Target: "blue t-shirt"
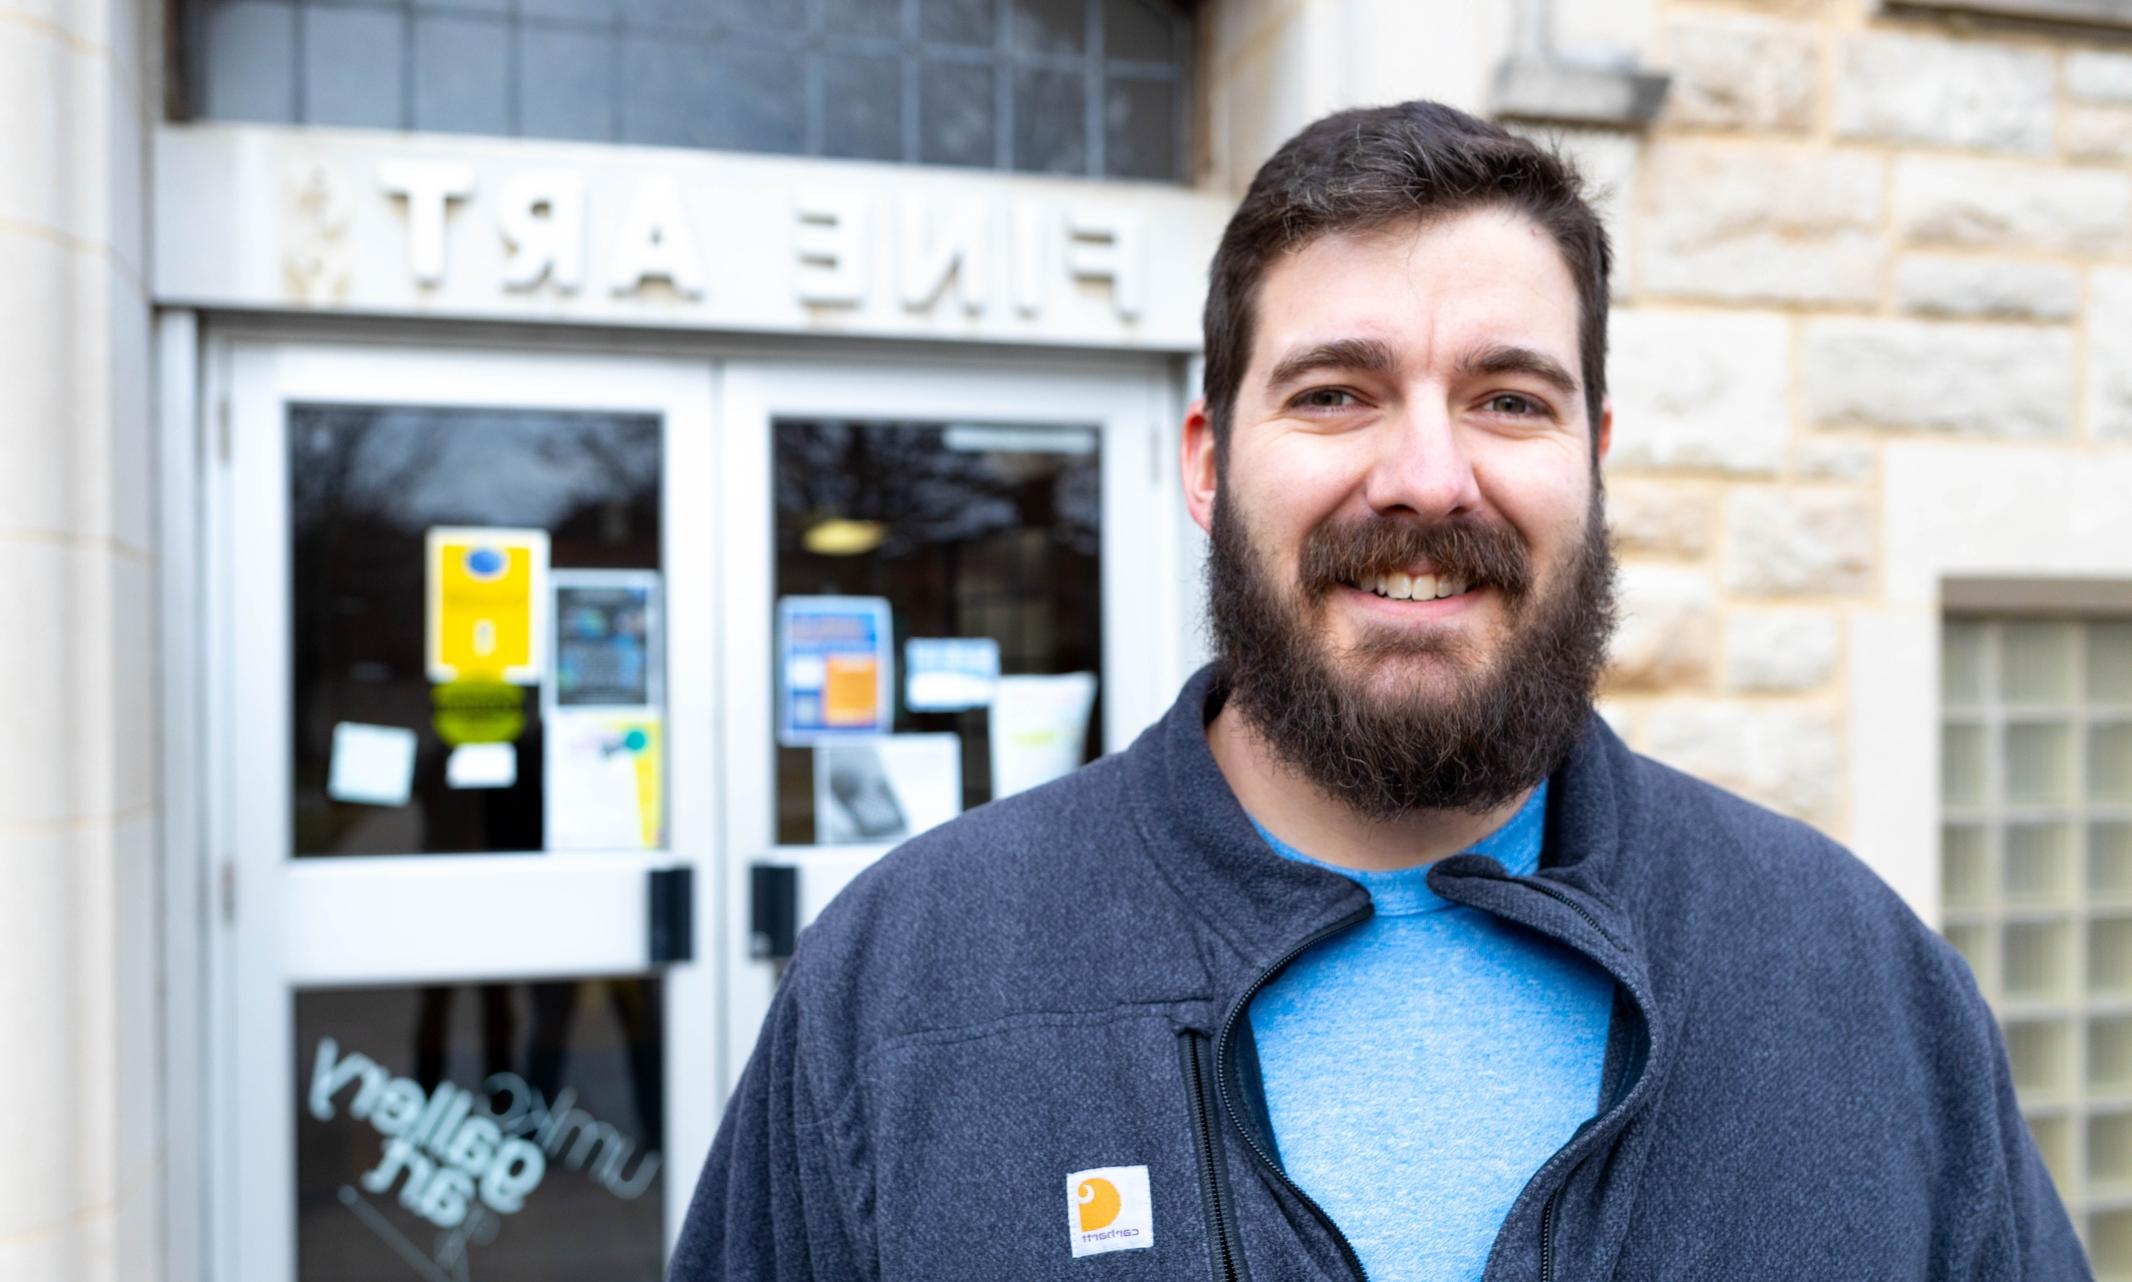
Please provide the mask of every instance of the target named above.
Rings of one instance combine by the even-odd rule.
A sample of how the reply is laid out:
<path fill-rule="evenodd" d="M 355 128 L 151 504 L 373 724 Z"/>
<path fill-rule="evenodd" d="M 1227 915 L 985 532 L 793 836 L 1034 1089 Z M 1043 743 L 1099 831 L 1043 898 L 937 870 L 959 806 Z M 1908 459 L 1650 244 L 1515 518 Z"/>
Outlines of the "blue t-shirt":
<path fill-rule="evenodd" d="M 1288 1176 L 1312 1196 L 1348 1237 L 1372 1282 L 1464 1282 L 1481 1277 L 1495 1236 L 1523 1186 L 1596 1110 L 1613 996 L 1613 980 L 1591 963 L 1557 943 L 1481 911 L 1452 904 L 1427 889 L 1426 865 L 1386 873 L 1322 865 L 1360 882 L 1375 902 L 1373 919 L 1314 946 L 1259 992 L 1249 1008 L 1275 1141 Z M 1469 850 L 1493 857 L 1514 875 L 1531 874 L 1539 865 L 1547 792 L 1544 782 L 1512 820 Z M 1292 859 L 1314 861 L 1260 828 L 1275 850 Z"/>

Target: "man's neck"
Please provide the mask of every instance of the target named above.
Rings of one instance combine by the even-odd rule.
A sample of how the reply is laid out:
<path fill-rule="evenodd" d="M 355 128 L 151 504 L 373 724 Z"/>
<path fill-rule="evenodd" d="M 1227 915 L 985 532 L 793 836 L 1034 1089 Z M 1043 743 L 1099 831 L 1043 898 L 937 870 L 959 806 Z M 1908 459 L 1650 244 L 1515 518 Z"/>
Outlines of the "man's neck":
<path fill-rule="evenodd" d="M 1322 862 L 1362 871 L 1385 871 L 1418 866 L 1466 849 L 1511 819 L 1531 795 L 1529 787 L 1495 809 L 1479 814 L 1457 811 L 1422 811 L 1394 820 L 1370 820 L 1320 792 L 1280 759 L 1233 706 L 1225 706 L 1205 728 L 1211 754 L 1246 812 L 1282 840 Z"/>

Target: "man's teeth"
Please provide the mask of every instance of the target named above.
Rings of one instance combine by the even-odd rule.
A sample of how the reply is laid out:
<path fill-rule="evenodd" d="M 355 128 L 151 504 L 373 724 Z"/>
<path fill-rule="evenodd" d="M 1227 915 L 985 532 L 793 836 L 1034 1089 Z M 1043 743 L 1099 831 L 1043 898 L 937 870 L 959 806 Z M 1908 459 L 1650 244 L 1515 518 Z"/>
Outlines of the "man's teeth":
<path fill-rule="evenodd" d="M 1396 600 L 1428 600 L 1458 595 L 1469 589 L 1467 581 L 1451 576 L 1422 575 L 1410 576 L 1402 571 L 1352 582 L 1354 586 Z"/>

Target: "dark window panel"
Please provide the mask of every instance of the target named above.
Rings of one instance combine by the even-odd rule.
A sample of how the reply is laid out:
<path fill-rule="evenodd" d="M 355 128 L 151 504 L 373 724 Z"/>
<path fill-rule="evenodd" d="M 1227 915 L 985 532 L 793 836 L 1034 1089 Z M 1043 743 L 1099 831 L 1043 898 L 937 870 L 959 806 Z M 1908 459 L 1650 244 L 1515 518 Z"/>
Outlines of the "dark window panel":
<path fill-rule="evenodd" d="M 1087 0 L 1013 0 L 1013 45 L 1020 52 L 1075 55 L 1083 53 L 1087 46 Z"/>
<path fill-rule="evenodd" d="M 419 0 L 415 7 L 423 11 L 436 10 L 448 10 L 466 14 L 485 14 L 505 19 L 511 11 L 509 0 Z"/>
<path fill-rule="evenodd" d="M 529 137 L 606 141 L 617 137 L 615 113 L 617 41 L 611 36 L 527 26 L 520 31 L 519 117 L 522 132 Z"/>
<path fill-rule="evenodd" d="M 398 10 L 311 7 L 305 11 L 303 23 L 303 123 L 380 128 L 404 128 L 405 82 L 404 50 L 407 14 Z"/>
<path fill-rule="evenodd" d="M 901 159 L 901 110 L 902 62 L 893 57 L 823 55 L 823 155 L 835 157 L 881 160 Z"/>
<path fill-rule="evenodd" d="M 1031 69 L 1022 69 L 1015 74 L 1013 166 L 1016 170 L 1064 174 L 1086 174 L 1089 166 L 1086 132 L 1086 79 L 1081 73 Z"/>
<path fill-rule="evenodd" d="M 283 4 L 238 0 L 211 5 L 205 17 L 203 73 L 199 110 L 204 118 L 279 123 L 291 122 L 295 116 L 296 21 L 294 8 Z"/>
<path fill-rule="evenodd" d="M 622 40 L 622 142 L 709 148 L 729 145 L 721 99 L 724 91 L 708 71 L 708 47 L 698 43 L 635 35 Z"/>
<path fill-rule="evenodd" d="M 709 38 L 720 29 L 719 16 L 708 0 L 616 0 L 624 26 L 633 34 L 646 35 L 657 32 L 701 40 Z"/>
<path fill-rule="evenodd" d="M 820 7 L 822 32 L 828 36 L 898 38 L 903 34 L 903 0 L 816 0 Z"/>
<path fill-rule="evenodd" d="M 421 0 L 310 0 L 300 9 L 261 0 L 205 0 L 197 112 L 207 117 L 742 150 L 1146 179 L 1180 177 L 1186 18 L 1164 0 Z M 1094 48 L 1100 2 L 1104 49 Z M 1102 83 L 1101 102 L 1086 99 Z"/>
<path fill-rule="evenodd" d="M 1104 107 L 1105 144 L 1104 161 L 1106 176 L 1133 179 L 1165 180 L 1176 177 L 1178 169 L 1177 88 L 1167 82 L 1113 78 L 1106 83 Z"/>
<path fill-rule="evenodd" d="M 994 0 L 919 0 L 920 37 L 928 41 L 988 47 L 996 41 L 997 6 Z"/>
<path fill-rule="evenodd" d="M 990 67 L 928 62 L 921 69 L 919 85 L 921 161 L 934 164 L 988 167 L 994 165 L 996 114 L 994 70 Z"/>
<path fill-rule="evenodd" d="M 414 19 L 415 66 L 412 127 L 419 130 L 489 134 L 513 133 L 510 108 L 509 28 L 492 18 L 424 15 Z"/>
<path fill-rule="evenodd" d="M 736 40 L 717 43 L 703 60 L 698 72 L 713 83 L 724 122 L 724 146 L 751 151 L 796 154 L 806 151 L 806 83 L 798 54 L 781 48 Z"/>
<path fill-rule="evenodd" d="M 1104 0 L 1104 52 L 1108 57 L 1165 62 L 1182 61 L 1181 45 L 1186 24 L 1168 5 L 1157 0 Z"/>
<path fill-rule="evenodd" d="M 718 23 L 727 29 L 740 31 L 802 33 L 807 29 L 809 0 L 694 0 L 711 11 Z"/>
<path fill-rule="evenodd" d="M 576 24 L 610 26 L 620 17 L 616 0 L 517 0 L 520 13 L 531 19 L 549 19 Z M 536 22 L 527 25 L 543 25 Z"/>

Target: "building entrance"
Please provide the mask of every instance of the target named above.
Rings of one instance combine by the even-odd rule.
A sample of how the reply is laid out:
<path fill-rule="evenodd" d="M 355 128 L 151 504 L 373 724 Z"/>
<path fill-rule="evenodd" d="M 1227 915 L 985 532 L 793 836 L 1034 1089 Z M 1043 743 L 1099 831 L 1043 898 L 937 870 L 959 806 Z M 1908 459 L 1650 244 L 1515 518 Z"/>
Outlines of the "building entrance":
<path fill-rule="evenodd" d="M 228 428 L 206 477 L 208 826 L 222 921 L 209 950 L 211 1223 L 215 1275 L 242 1281 L 656 1279 L 793 937 L 843 882 L 906 836 L 1119 747 L 1155 715 L 1180 674 L 1162 442 L 1168 385 L 1161 372 L 853 360 L 774 362 L 230 340 L 208 345 Z"/>

